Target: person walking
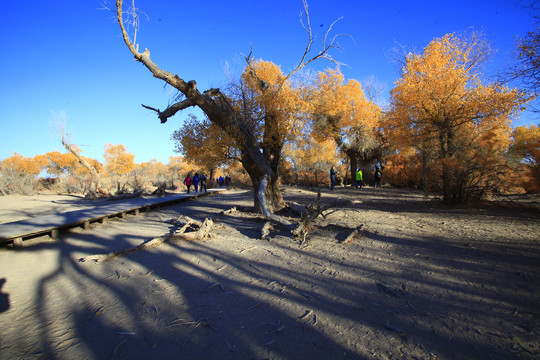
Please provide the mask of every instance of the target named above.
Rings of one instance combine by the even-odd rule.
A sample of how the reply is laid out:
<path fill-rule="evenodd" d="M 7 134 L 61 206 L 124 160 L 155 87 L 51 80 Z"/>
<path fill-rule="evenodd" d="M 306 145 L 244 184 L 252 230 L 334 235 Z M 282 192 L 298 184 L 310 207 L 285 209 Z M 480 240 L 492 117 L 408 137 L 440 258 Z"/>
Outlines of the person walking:
<path fill-rule="evenodd" d="M 340 172 L 336 172 L 334 169 L 334 166 L 332 166 L 330 170 L 331 189 L 332 190 L 334 189 L 336 182 L 336 175 Z"/>
<path fill-rule="evenodd" d="M 192 179 L 192 182 L 194 186 L 196 194 L 198 191 L 198 186 L 200 181 L 200 177 L 199 177 L 198 173 L 195 173 L 195 174 Z"/>
<path fill-rule="evenodd" d="M 358 167 L 356 174 L 356 183 L 355 187 L 358 188 L 362 188 L 363 184 L 363 174 L 361 169 L 359 168 Z"/>
<path fill-rule="evenodd" d="M 381 187 L 382 172 L 381 171 L 379 167 L 377 166 L 375 170 L 374 177 L 375 178 L 374 187 L 377 188 L 377 186 Z"/>
<path fill-rule="evenodd" d="M 191 176 L 188 172 L 188 174 L 184 180 L 184 184 L 187 188 L 187 192 L 189 195 L 192 182 Z"/>
<path fill-rule="evenodd" d="M 201 181 L 201 193 L 203 189 L 204 187 L 204 191 L 207 192 L 207 178 L 205 173 L 203 173 L 200 179 Z"/>

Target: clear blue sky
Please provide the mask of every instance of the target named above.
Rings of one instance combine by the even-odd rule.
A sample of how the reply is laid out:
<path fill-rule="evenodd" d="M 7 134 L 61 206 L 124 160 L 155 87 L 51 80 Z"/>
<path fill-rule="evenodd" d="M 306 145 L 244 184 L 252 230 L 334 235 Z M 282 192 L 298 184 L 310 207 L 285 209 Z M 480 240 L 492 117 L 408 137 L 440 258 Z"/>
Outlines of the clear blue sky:
<path fill-rule="evenodd" d="M 112 13 L 100 10 L 101 5 L 99 0 L 9 1 L 1 1 L 0 43 L 3 49 L 0 58 L 0 160 L 17 152 L 25 156 L 33 156 L 55 150 L 64 151 L 51 124 L 58 118 L 67 118 L 66 129 L 72 134 L 72 141 L 82 148 L 84 156 L 95 158 L 103 162 L 103 148 L 106 143 L 123 144 L 134 154 L 137 163 L 156 159 L 167 164 L 169 155 L 176 156 L 170 134 L 180 127 L 188 112 L 179 113 L 163 126 L 152 112 L 141 107 L 142 103 L 163 110 L 167 105 L 169 89 L 140 64 L 135 61 L 124 44 Z M 138 39 L 141 49 L 148 48 L 154 61 L 164 69 L 177 74 L 186 80 L 196 80 L 201 91 L 225 83 L 224 64 L 228 62 L 240 68 L 242 53 L 248 53 L 252 45 L 254 57 L 272 61 L 288 72 L 296 65 L 306 44 L 306 36 L 298 21 L 302 5 L 301 0 L 241 0 L 222 1 L 142 0 L 137 3 L 148 18 L 142 19 Z M 310 0 L 309 7 L 313 28 L 317 38 L 313 48 L 318 49 L 327 28 L 337 18 L 344 16 L 335 26 L 335 33 L 349 33 L 354 40 L 341 38 L 342 51 L 333 53 L 334 58 L 350 66 L 342 69 L 346 77 L 361 80 L 373 75 L 383 85 L 386 98 L 398 76 L 396 65 L 389 61 L 389 51 L 398 44 L 420 51 L 434 38 L 472 28 L 484 32 L 497 52 L 486 72 L 491 72 L 509 63 L 517 37 L 522 37 L 536 25 L 528 10 L 517 0 L 371 1 L 361 0 Z M 515 125 L 527 125 L 538 121 L 523 115 Z M 333 66 L 330 62 L 321 61 L 312 69 L 319 70 Z"/>

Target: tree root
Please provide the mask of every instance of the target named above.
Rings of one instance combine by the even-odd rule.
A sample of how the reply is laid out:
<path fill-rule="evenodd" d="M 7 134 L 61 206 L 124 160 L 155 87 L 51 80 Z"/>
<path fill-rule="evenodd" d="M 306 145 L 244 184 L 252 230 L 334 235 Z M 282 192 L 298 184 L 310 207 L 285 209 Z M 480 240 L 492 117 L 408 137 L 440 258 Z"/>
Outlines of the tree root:
<path fill-rule="evenodd" d="M 231 209 L 222 211 L 221 214 L 224 215 L 229 215 L 234 214 L 239 211 L 238 210 L 236 207 L 232 207 Z"/>
<path fill-rule="evenodd" d="M 271 229 L 272 231 L 272 226 L 271 222 L 267 221 L 263 226 L 261 229 L 261 237 L 264 241 L 269 236 Z"/>
<path fill-rule="evenodd" d="M 342 242 L 342 243 L 346 244 L 351 242 L 354 238 L 356 236 L 357 236 L 363 226 L 363 224 L 361 224 L 348 235 Z"/>
<path fill-rule="evenodd" d="M 147 249 L 153 247 L 160 246 L 169 241 L 180 240 L 185 240 L 192 241 L 203 240 L 211 235 L 210 232 L 217 227 L 211 219 L 207 218 L 202 222 L 190 218 L 186 216 L 180 216 L 178 219 L 170 221 L 177 224 L 181 218 L 187 221 L 179 230 L 172 234 L 161 236 L 139 245 L 131 248 L 119 250 L 105 254 L 92 255 L 78 259 L 80 262 L 91 261 L 98 262 L 110 260 L 123 256 L 129 255 L 138 251 Z M 186 232 L 189 228 L 199 228 L 194 231 Z"/>
<path fill-rule="evenodd" d="M 261 180 L 257 194 L 263 213 L 267 219 L 276 223 L 283 225 L 289 226 L 294 225 L 286 219 L 271 212 L 269 207 L 265 192 L 268 182 L 268 177 L 264 176 Z"/>
<path fill-rule="evenodd" d="M 292 211 L 299 212 L 301 211 L 301 218 L 296 228 L 291 231 L 293 237 L 302 239 L 300 246 L 302 246 L 306 241 L 308 237 L 308 233 L 314 228 L 313 223 L 319 215 L 322 215 L 325 219 L 328 214 L 324 214 L 327 210 L 334 209 L 332 212 L 337 210 L 344 205 L 352 203 L 349 199 L 338 198 L 333 205 L 321 206 L 321 193 L 319 188 L 317 196 L 317 202 L 315 207 L 311 204 L 306 206 L 302 206 L 294 203 L 288 206 Z M 347 242 L 351 241 L 352 239 L 358 232 L 363 225 L 361 225 L 346 238 Z"/>

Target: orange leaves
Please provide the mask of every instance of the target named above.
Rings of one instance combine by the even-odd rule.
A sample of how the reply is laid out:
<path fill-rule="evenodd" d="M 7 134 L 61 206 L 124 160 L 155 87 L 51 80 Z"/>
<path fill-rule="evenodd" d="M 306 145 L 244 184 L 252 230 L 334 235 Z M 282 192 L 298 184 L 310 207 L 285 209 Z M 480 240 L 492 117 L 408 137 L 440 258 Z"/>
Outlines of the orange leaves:
<path fill-rule="evenodd" d="M 44 168 L 47 164 L 47 158 L 43 155 L 38 155 L 32 158 L 30 157 L 25 157 L 15 152 L 14 155 L 6 159 L 2 163 L 2 168 L 8 169 L 17 173 L 21 176 L 37 176 Z"/>
<path fill-rule="evenodd" d="M 538 192 L 540 188 L 540 168 L 539 164 L 540 158 L 540 127 L 531 124 L 528 128 L 524 126 L 516 128 L 513 132 L 512 137 L 512 143 L 510 147 L 510 153 L 514 155 L 521 166 L 522 178 L 520 179 L 524 188 L 528 191 L 533 192 Z"/>
<path fill-rule="evenodd" d="M 311 110 L 315 117 L 314 132 L 318 139 L 323 139 L 328 136 L 333 138 L 349 136 L 350 128 L 362 128 L 364 131 L 369 132 L 379 125 L 380 108 L 366 98 L 360 83 L 353 79 L 344 83 L 344 77 L 338 69 L 329 69 L 324 72 L 319 72 L 316 80 L 314 86 L 313 94 L 311 98 L 312 106 Z"/>
<path fill-rule="evenodd" d="M 450 33 L 442 38 L 433 40 L 426 48 L 422 55 L 409 55 L 401 77 L 391 92 L 391 110 L 386 120 L 386 127 L 391 130 L 388 135 L 394 135 L 394 140 L 399 143 L 406 143 L 410 140 L 421 141 L 438 136 L 437 134 L 469 124 L 474 124 L 473 128 L 494 131 L 498 128 L 507 128 L 511 119 L 529 99 L 526 94 L 515 89 L 509 89 L 496 84 L 483 85 L 474 69 L 487 54 L 482 53 L 487 47 L 473 37 L 473 41 L 460 38 Z"/>
<path fill-rule="evenodd" d="M 483 53 L 488 48 L 475 37 L 471 40 L 465 39 L 450 34 L 433 41 L 427 46 L 422 55 L 411 54 L 407 57 L 402 76 L 391 93 L 392 120 L 410 128 L 419 136 L 428 137 L 442 128 L 456 127 L 468 122 L 508 122 L 529 99 L 527 95 L 515 89 L 508 89 L 495 84 L 483 86 L 478 74 L 474 71 L 478 64 L 487 54 Z"/>
<path fill-rule="evenodd" d="M 255 123 L 264 120 L 266 133 L 271 127 L 273 134 L 266 134 L 266 140 L 273 138 L 283 141 L 285 137 L 297 133 L 300 124 L 298 122 L 299 114 L 306 111 L 308 105 L 301 96 L 302 92 L 302 88 L 293 86 L 291 80 L 281 71 L 280 67 L 271 62 L 260 60 L 256 60 L 251 62 L 242 75 L 243 84 L 248 88 L 237 102 L 239 108 L 245 108 L 246 92 L 249 92 L 255 104 L 251 104 L 250 113 L 251 121 Z"/>
<path fill-rule="evenodd" d="M 495 84 L 483 84 L 479 74 L 476 70 L 489 53 L 489 47 L 476 33 L 467 38 L 450 34 L 434 40 L 424 49 L 423 54 L 408 54 L 401 78 L 396 82 L 395 87 L 391 92 L 391 110 L 385 115 L 384 125 L 385 135 L 391 143 L 402 147 L 414 146 L 424 154 L 424 161 L 436 161 L 430 170 L 439 172 L 442 179 L 444 197 L 446 201 L 461 201 L 470 197 L 473 191 L 481 195 L 486 187 L 492 186 L 496 174 L 501 172 L 505 161 L 504 152 L 509 143 L 511 120 L 530 99 L 528 95 L 516 89 L 511 89 Z"/>
<path fill-rule="evenodd" d="M 71 170 L 78 165 L 78 162 L 74 155 L 70 153 L 61 153 L 57 151 L 53 151 L 45 154 L 48 160 L 47 171 L 52 174 L 54 174 L 59 177 L 61 177 L 63 173 Z"/>
<path fill-rule="evenodd" d="M 136 156 L 126 151 L 128 150 L 121 144 L 116 145 L 110 144 L 106 144 L 104 148 L 105 150 L 104 156 L 106 161 L 105 167 L 108 174 L 113 175 L 119 176 L 124 175 L 128 173 L 135 168 L 134 157 Z"/>
<path fill-rule="evenodd" d="M 212 123 L 206 118 L 202 121 L 192 115 L 189 119 L 185 120 L 183 126 L 178 130 L 174 131 L 171 137 L 175 143 L 176 147 L 175 151 L 183 153 L 187 159 L 199 166 L 209 170 L 230 162 L 235 156 L 234 140 L 216 125 Z"/>
<path fill-rule="evenodd" d="M 529 163 L 538 166 L 540 159 L 540 127 L 531 124 L 528 128 L 524 126 L 519 127 L 514 130 L 512 136 L 513 140 L 512 147 L 513 152 L 517 154 L 522 159 L 523 159 Z"/>

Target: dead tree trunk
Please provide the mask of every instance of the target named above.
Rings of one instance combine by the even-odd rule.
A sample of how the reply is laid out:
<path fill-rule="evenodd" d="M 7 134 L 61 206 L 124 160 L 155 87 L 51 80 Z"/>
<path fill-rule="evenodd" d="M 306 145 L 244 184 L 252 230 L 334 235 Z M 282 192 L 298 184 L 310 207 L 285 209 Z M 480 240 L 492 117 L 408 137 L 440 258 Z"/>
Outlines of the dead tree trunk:
<path fill-rule="evenodd" d="M 154 76 L 170 85 L 184 95 L 185 99 L 168 106 L 164 111 L 144 105 L 144 107 L 157 113 L 159 119 L 164 123 L 179 111 L 192 107 L 199 107 L 207 116 L 210 121 L 222 129 L 235 140 L 237 146 L 241 153 L 242 163 L 253 182 L 256 195 L 254 207 L 263 212 L 268 218 L 281 223 L 288 222 L 272 213 L 285 205 L 277 186 L 278 176 L 278 168 L 283 141 L 265 141 L 269 139 L 283 138 L 276 123 L 277 119 L 273 116 L 266 116 L 262 141 L 253 129 L 253 120 L 241 115 L 230 103 L 228 98 L 218 89 L 210 89 L 201 93 L 197 88 L 197 83 L 193 80 L 187 82 L 177 75 L 163 70 L 150 59 L 150 53 L 148 49 L 141 53 L 138 49 L 138 44 L 131 41 L 124 25 L 123 0 L 116 0 L 116 7 L 117 18 L 125 43 L 137 61 L 141 62 Z M 291 75 L 316 59 L 323 58 L 332 59 L 327 51 L 336 47 L 335 36 L 329 44 L 323 44 L 323 50 L 310 59 L 306 57 L 310 51 L 313 39 L 309 19 L 307 3 L 303 2 L 307 20 L 307 25 L 302 24 L 309 35 L 309 41 L 301 61 L 297 68 L 285 77 L 279 88 L 280 90 Z M 135 23 L 133 39 L 136 39 L 136 20 Z M 250 56 L 245 59 L 250 67 Z"/>
<path fill-rule="evenodd" d="M 89 190 L 85 197 L 85 198 L 89 199 L 93 199 L 97 198 L 98 188 L 99 188 L 100 176 L 92 165 L 74 149 L 72 145 L 68 143 L 68 142 L 64 136 L 62 136 L 62 143 L 65 148 L 72 154 L 76 157 L 80 164 L 88 170 L 90 174 L 90 185 Z"/>

